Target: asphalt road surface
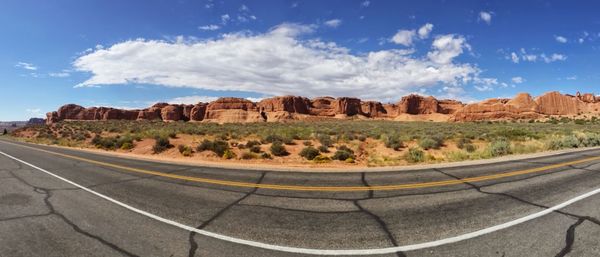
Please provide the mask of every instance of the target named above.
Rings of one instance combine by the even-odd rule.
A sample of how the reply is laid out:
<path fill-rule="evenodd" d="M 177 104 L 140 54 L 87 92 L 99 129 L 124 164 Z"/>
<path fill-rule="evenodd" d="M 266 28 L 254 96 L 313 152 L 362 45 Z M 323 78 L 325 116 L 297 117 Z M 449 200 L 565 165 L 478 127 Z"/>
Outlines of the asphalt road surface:
<path fill-rule="evenodd" d="M 125 159 L 79 151 L 17 143 L 0 138 L 0 256 L 12 257 L 21 256 L 303 256 L 326 255 L 401 256 L 600 256 L 600 193 L 600 149 L 538 158 L 481 165 L 427 170 L 372 173 L 319 173 L 267 172 L 196 167 Z"/>

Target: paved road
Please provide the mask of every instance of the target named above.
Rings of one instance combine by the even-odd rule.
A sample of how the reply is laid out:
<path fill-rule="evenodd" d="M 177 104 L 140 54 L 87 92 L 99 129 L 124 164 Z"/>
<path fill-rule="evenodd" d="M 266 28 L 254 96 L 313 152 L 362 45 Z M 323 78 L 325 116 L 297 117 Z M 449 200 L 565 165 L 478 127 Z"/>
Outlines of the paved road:
<path fill-rule="evenodd" d="M 321 174 L 266 172 L 219 169 L 157 163 L 118 158 L 78 151 L 17 143 L 0 139 L 0 196 L 0 256 L 304 256 L 326 249 L 328 254 L 374 253 L 400 249 L 405 251 L 370 255 L 375 256 L 600 256 L 600 194 L 574 200 L 572 204 L 555 211 L 549 208 L 600 188 L 600 149 L 548 157 L 483 165 L 427 170 L 377 173 Z M 548 214 L 516 224 L 515 220 L 544 212 Z M 498 225 L 506 225 L 505 229 L 482 231 Z M 428 242 L 448 243 L 437 246 L 419 244 Z M 373 249 L 368 252 L 331 251 Z M 286 251 L 299 248 L 304 253 L 291 253 Z M 472 232 L 480 233 L 477 237 L 469 238 Z"/>

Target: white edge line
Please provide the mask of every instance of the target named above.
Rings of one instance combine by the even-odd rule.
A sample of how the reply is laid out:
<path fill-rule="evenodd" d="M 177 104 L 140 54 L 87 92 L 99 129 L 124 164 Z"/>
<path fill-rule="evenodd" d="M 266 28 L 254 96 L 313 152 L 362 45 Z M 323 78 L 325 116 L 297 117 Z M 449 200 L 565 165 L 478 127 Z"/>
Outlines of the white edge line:
<path fill-rule="evenodd" d="M 195 233 L 229 242 L 270 250 L 284 252 L 317 255 L 371 255 L 410 251 L 425 249 L 463 241 L 511 227 L 546 215 L 560 209 L 594 195 L 600 193 L 600 188 L 591 191 L 539 212 L 531 214 L 515 220 L 476 231 L 456 236 L 438 240 L 416 244 L 384 248 L 370 249 L 344 250 L 346 249 L 333 250 L 301 248 L 275 245 L 237 238 L 199 229 L 173 221 L 139 209 L 92 190 L 53 173 L 0 151 L 2 155 L 36 169 L 70 184 L 99 197 L 132 211 L 155 220 Z"/>

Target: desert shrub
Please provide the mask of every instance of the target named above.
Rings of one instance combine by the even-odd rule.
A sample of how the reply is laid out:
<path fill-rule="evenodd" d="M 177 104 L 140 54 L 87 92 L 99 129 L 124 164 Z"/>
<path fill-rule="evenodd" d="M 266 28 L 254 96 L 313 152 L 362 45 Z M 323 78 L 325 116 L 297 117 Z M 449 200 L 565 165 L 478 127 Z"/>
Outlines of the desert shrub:
<path fill-rule="evenodd" d="M 464 145 L 464 150 L 465 150 L 470 153 L 471 153 L 475 152 L 477 148 L 476 147 L 475 145 L 469 143 L 469 144 Z"/>
<path fill-rule="evenodd" d="M 302 157 L 307 159 L 308 160 L 312 160 L 317 156 L 320 154 L 319 150 L 311 146 L 309 146 L 304 148 L 303 148 L 299 154 Z"/>
<path fill-rule="evenodd" d="M 431 149 L 439 149 L 442 145 L 442 140 L 438 138 L 432 137 L 426 137 L 419 140 L 419 146 L 424 149 L 426 150 Z"/>
<path fill-rule="evenodd" d="M 258 154 L 251 152 L 243 152 L 241 156 L 241 159 L 247 160 L 252 159 L 257 159 L 259 157 Z"/>
<path fill-rule="evenodd" d="M 168 138 L 166 137 L 157 137 L 155 143 L 153 147 L 153 153 L 157 154 L 162 152 L 166 150 L 171 147 L 172 147 Z"/>
<path fill-rule="evenodd" d="M 319 141 L 321 145 L 329 147 L 333 146 L 333 140 L 332 140 L 330 135 L 324 134 L 318 134 L 317 136 L 317 140 Z"/>
<path fill-rule="evenodd" d="M 568 135 L 568 136 L 563 137 L 562 142 L 562 148 L 577 148 L 580 146 L 580 142 L 578 138 L 576 136 L 572 135 Z"/>
<path fill-rule="evenodd" d="M 332 161 L 332 159 L 330 157 L 322 155 L 320 155 L 316 156 L 313 160 L 313 162 L 318 163 L 327 163 Z"/>
<path fill-rule="evenodd" d="M 244 144 L 237 144 L 237 148 L 240 149 L 246 149 L 246 145 Z"/>
<path fill-rule="evenodd" d="M 223 154 L 222 157 L 225 159 L 232 159 L 237 157 L 237 156 L 232 150 L 228 149 L 226 149 Z"/>
<path fill-rule="evenodd" d="M 168 132 L 168 137 L 173 139 L 177 138 L 177 133 L 173 132 Z"/>
<path fill-rule="evenodd" d="M 205 139 L 197 146 L 197 150 L 198 152 L 207 151 L 212 151 L 219 156 L 223 156 L 226 150 L 229 150 L 229 144 L 225 141 L 216 139 L 218 140 L 211 141 L 207 139 Z"/>
<path fill-rule="evenodd" d="M 273 142 L 270 148 L 270 152 L 275 156 L 286 156 L 289 154 L 285 148 L 285 147 L 282 142 L 278 141 L 274 141 L 276 142 Z"/>
<path fill-rule="evenodd" d="M 192 147 L 185 145 L 179 145 L 178 148 L 178 150 L 183 156 L 188 157 L 192 155 Z"/>
<path fill-rule="evenodd" d="M 350 158 L 354 159 L 354 154 L 351 150 L 346 147 L 347 148 L 338 148 L 338 149 L 334 154 L 331 159 L 344 161 Z"/>
<path fill-rule="evenodd" d="M 322 145 L 318 147 L 318 150 L 322 153 L 328 153 L 330 152 L 328 147 L 324 145 Z"/>
<path fill-rule="evenodd" d="M 121 145 L 120 149 L 125 150 L 130 150 L 134 148 L 134 145 L 132 143 L 126 142 Z"/>
<path fill-rule="evenodd" d="M 250 147 L 249 151 L 255 153 L 260 153 L 262 151 L 260 146 L 259 145 L 255 145 L 251 147 Z"/>
<path fill-rule="evenodd" d="M 470 156 L 466 153 L 463 151 L 457 150 L 459 151 L 452 151 L 445 154 L 446 158 L 451 161 L 461 161 L 469 159 Z"/>
<path fill-rule="evenodd" d="M 281 142 L 288 145 L 292 145 L 294 144 L 293 140 L 294 140 L 293 136 L 284 136 L 278 135 L 270 134 L 265 137 L 264 137 L 263 141 L 264 143 L 268 143 Z"/>
<path fill-rule="evenodd" d="M 252 141 L 249 141 L 246 143 L 246 147 L 251 148 L 254 146 L 260 146 L 261 144 L 262 143 L 256 140 L 250 140 Z"/>
<path fill-rule="evenodd" d="M 405 155 L 405 159 L 409 162 L 412 163 L 416 163 L 425 161 L 425 152 L 422 150 L 418 148 L 414 148 L 414 146 L 412 149 L 411 147 Z"/>
<path fill-rule="evenodd" d="M 403 143 L 399 136 L 397 135 L 382 135 L 382 140 L 387 148 L 390 148 L 397 151 L 404 147 Z"/>
<path fill-rule="evenodd" d="M 267 159 L 272 159 L 272 158 L 271 154 L 265 152 L 260 155 L 262 157 L 260 158 Z"/>
<path fill-rule="evenodd" d="M 471 144 L 473 142 L 469 139 L 464 137 L 462 137 L 458 139 L 456 144 L 459 149 L 465 149 L 467 145 Z"/>
<path fill-rule="evenodd" d="M 488 151 L 490 155 L 490 156 L 494 157 L 512 154 L 512 150 L 510 142 L 506 139 L 504 138 L 500 138 L 496 140 L 491 142 L 488 147 Z"/>
<path fill-rule="evenodd" d="M 303 145 L 306 146 L 312 146 L 313 145 L 312 142 L 307 140 L 308 141 L 303 141 Z"/>
<path fill-rule="evenodd" d="M 368 136 L 363 135 L 359 135 L 358 138 L 358 140 L 362 142 L 366 141 L 367 137 Z"/>

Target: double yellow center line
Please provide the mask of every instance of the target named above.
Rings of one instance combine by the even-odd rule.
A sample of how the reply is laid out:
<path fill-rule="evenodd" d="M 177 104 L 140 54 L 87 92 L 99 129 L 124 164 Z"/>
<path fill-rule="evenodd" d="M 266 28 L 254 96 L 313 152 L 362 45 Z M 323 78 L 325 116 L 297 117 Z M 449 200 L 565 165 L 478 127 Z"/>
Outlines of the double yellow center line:
<path fill-rule="evenodd" d="M 393 190 L 412 189 L 436 187 L 455 185 L 464 183 L 477 182 L 505 178 L 522 175 L 546 171 L 553 169 L 574 165 L 597 160 L 600 160 L 600 156 L 587 158 L 574 161 L 565 162 L 546 166 L 516 171 L 502 173 L 490 175 L 458 179 L 429 182 L 388 185 L 358 186 L 312 186 L 290 185 L 266 184 L 262 184 L 197 177 L 172 174 L 114 164 L 66 154 L 41 149 L 18 144 L 14 144 L 24 147 L 67 158 L 98 165 L 136 173 L 157 176 L 174 179 L 195 182 L 224 186 L 235 187 L 253 188 L 279 190 L 302 191 L 350 192 L 355 191 L 376 191 Z"/>

